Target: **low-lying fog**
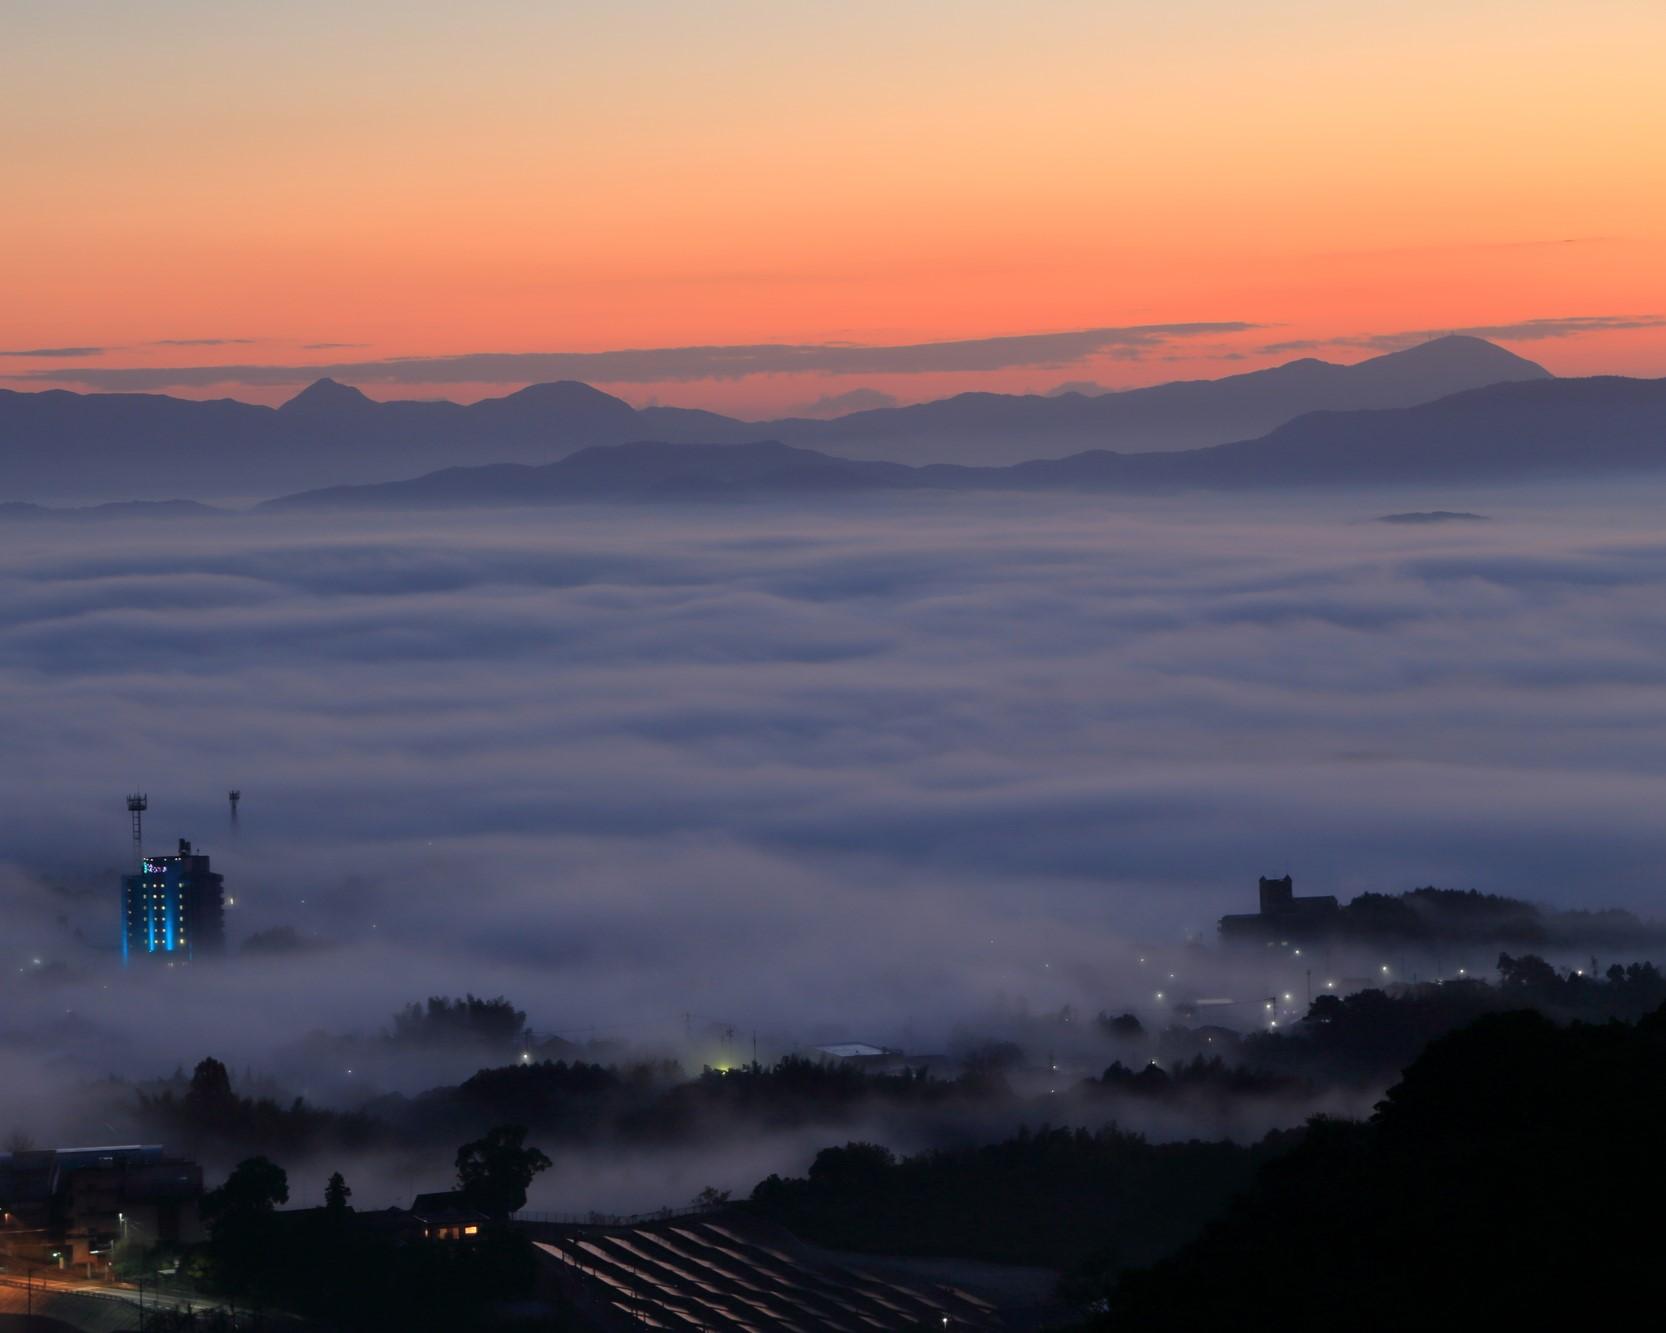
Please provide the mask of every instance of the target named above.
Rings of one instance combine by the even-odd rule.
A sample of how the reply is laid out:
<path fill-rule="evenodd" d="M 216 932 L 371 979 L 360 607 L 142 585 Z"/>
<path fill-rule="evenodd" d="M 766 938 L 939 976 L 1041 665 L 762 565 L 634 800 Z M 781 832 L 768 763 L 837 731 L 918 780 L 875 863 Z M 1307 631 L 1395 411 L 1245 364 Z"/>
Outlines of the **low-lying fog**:
<path fill-rule="evenodd" d="M 50 1139 L 49 1089 L 76 1078 L 165 1074 L 210 1053 L 324 1101 L 354 1099 L 346 1070 L 306 1069 L 296 1053 L 309 1030 L 373 1032 L 404 1002 L 433 994 L 508 994 L 541 1032 L 664 1043 L 715 1019 L 777 1050 L 836 1039 L 941 1051 L 956 1026 L 1001 1009 L 1154 1007 L 1148 949 L 1195 960 L 1221 912 L 1252 910 L 1257 874 L 1293 873 L 1300 893 L 1467 886 L 1560 904 L 1655 910 L 1666 831 L 1666 548 L 1654 489 L 1176 500 L 924 497 L 820 509 L 743 506 L 12 524 L 0 530 L 0 692 L 5 722 L 0 1117 Z M 148 791 L 150 849 L 190 837 L 226 875 L 231 941 L 286 925 L 326 947 L 159 974 L 117 964 L 117 879 L 128 859 L 128 791 Z M 1490 521 L 1389 526 L 1365 520 L 1406 509 L 1482 511 Z M 1190 993 L 1264 987 L 1264 977 L 1182 977 Z M 422 1087 L 417 1073 L 379 1070 L 380 1087 Z M 243 791 L 241 828 L 227 828 L 227 788 Z"/>

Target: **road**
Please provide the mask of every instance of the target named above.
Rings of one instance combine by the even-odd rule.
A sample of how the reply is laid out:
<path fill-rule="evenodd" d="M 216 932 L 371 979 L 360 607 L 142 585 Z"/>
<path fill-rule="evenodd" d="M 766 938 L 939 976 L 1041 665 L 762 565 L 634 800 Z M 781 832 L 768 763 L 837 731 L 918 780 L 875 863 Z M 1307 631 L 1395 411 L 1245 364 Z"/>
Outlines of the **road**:
<path fill-rule="evenodd" d="M 148 1282 L 143 1291 L 130 1284 L 78 1281 L 37 1272 L 31 1279 L 11 1273 L 0 1274 L 0 1308 L 7 1313 L 20 1313 L 29 1307 L 32 1287 L 33 1312 L 61 1320 L 94 1333 L 136 1327 L 140 1310 L 184 1308 L 198 1312 L 222 1308 L 219 1302 L 183 1293 L 157 1290 Z"/>

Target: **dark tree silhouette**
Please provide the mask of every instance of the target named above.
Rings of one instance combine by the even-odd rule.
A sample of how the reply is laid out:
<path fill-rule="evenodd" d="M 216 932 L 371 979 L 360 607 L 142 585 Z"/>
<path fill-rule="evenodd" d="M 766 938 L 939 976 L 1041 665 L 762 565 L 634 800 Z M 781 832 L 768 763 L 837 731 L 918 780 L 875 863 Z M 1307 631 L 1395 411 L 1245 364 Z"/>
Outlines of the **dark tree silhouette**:
<path fill-rule="evenodd" d="M 1558 1025 L 1537 1012 L 1493 1013 L 1433 1042 L 1412 1062 L 1366 1124 L 1315 1120 L 1297 1150 L 1263 1168 L 1251 1189 L 1196 1241 L 1148 1270 L 1126 1274 L 1112 1295 L 1102 1327 L 1160 1333 L 1225 1325 L 1323 1327 L 1340 1323 L 1365 1333 L 1421 1326 L 1506 1328 L 1594 1327 L 1634 1322 L 1637 1303 L 1658 1287 L 1659 1200 L 1666 1189 L 1666 1163 L 1659 1150 L 1659 1126 L 1666 1117 L 1666 1013 L 1666 1007 L 1636 1022 Z"/>
<path fill-rule="evenodd" d="M 203 1121 L 220 1112 L 234 1100 L 229 1071 L 222 1062 L 212 1057 L 208 1057 L 197 1063 L 184 1099 L 185 1110 L 194 1120 Z"/>
<path fill-rule="evenodd" d="M 221 1222 L 234 1222 L 271 1213 L 277 1205 L 288 1202 L 289 1195 L 286 1172 L 267 1158 L 258 1156 L 243 1161 L 235 1167 L 224 1184 L 204 1196 L 201 1208 L 204 1218 L 212 1225 Z"/>
<path fill-rule="evenodd" d="M 464 1144 L 458 1151 L 456 1159 L 457 1185 L 473 1206 L 493 1218 L 502 1219 L 525 1206 L 527 1190 L 535 1176 L 551 1166 L 550 1159 L 539 1149 L 525 1145 L 526 1128 L 518 1125 L 503 1125 L 490 1130 L 483 1138 Z"/>
<path fill-rule="evenodd" d="M 430 997 L 424 1005 L 410 1004 L 395 1015 L 391 1038 L 397 1043 L 415 1045 L 507 1045 L 528 1039 L 525 1012 L 517 1009 L 503 996 L 488 1000 L 470 994 L 461 999 Z"/>
<path fill-rule="evenodd" d="M 1543 959 L 1531 954 L 1515 958 L 1507 953 L 1500 953 L 1497 965 L 1500 978 L 1500 985 L 1504 988 L 1552 988 L 1560 978 L 1555 969 Z"/>
<path fill-rule="evenodd" d="M 329 1176 L 324 1195 L 326 1208 L 333 1214 L 342 1214 L 348 1210 L 348 1201 L 352 1194 L 352 1190 L 346 1183 L 342 1174 L 338 1171 Z"/>
<path fill-rule="evenodd" d="M 1126 1012 L 1114 1017 L 1102 1012 L 1098 1017 L 1098 1023 L 1102 1031 L 1114 1038 L 1126 1041 L 1140 1040 L 1146 1036 L 1146 1031 L 1138 1016 Z"/>
<path fill-rule="evenodd" d="M 261 1292 L 265 1287 L 269 1271 L 269 1257 L 275 1246 L 277 1234 L 275 1207 L 288 1201 L 289 1193 L 286 1172 L 265 1157 L 253 1157 L 238 1164 L 223 1185 L 203 1196 L 200 1212 L 211 1233 L 209 1249 L 217 1285 L 237 1293 Z"/>

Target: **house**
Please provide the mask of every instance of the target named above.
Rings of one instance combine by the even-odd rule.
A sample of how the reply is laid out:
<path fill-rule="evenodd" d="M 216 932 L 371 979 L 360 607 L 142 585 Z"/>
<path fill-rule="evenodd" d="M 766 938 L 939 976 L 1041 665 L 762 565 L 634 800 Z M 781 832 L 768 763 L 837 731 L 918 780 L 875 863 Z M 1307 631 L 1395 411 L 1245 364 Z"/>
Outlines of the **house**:
<path fill-rule="evenodd" d="M 477 1239 L 490 1219 L 483 1213 L 469 1205 L 462 1191 L 419 1193 L 412 1202 L 411 1216 L 422 1237 L 427 1239 L 459 1242 Z"/>

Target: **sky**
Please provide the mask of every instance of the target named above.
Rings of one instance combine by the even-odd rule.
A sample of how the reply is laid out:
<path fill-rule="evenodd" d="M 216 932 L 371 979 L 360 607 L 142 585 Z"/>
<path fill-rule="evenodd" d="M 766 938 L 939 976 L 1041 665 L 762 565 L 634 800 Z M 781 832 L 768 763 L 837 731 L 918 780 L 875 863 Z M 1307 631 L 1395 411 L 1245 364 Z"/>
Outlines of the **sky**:
<path fill-rule="evenodd" d="M 279 402 L 323 368 L 377 396 L 479 397 L 520 387 L 527 354 L 552 354 L 539 378 L 583 377 L 630 398 L 768 416 L 859 394 L 913 401 L 973 387 L 1042 392 L 1067 381 L 1115 387 L 1229 373 L 1310 353 L 1347 361 L 1442 330 L 1478 330 L 1560 373 L 1666 374 L 1666 8 L 1653 0 L 1423 0 L 1335 5 L 1314 0 L 887 4 L 433 2 L 253 5 L 161 0 L 141 5 L 4 0 L 0 49 L 0 255 L 0 387 L 143 390 Z"/>

